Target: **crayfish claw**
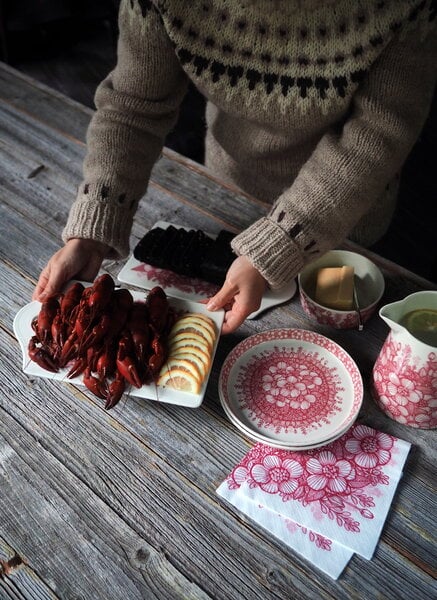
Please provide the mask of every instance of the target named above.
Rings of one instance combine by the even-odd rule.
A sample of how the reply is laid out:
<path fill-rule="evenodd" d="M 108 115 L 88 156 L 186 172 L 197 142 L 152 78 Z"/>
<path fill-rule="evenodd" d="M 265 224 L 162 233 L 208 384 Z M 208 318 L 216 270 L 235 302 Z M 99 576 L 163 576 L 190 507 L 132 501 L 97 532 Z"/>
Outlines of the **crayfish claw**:
<path fill-rule="evenodd" d="M 127 331 L 119 341 L 116 359 L 117 372 L 132 385 L 138 388 L 142 387 L 142 382 L 133 358 L 134 350 L 132 339 L 129 333 Z"/>
<path fill-rule="evenodd" d="M 28 351 L 29 358 L 37 364 L 42 368 L 51 372 L 59 372 L 59 367 L 54 359 L 43 345 L 39 341 L 36 335 L 29 340 Z"/>
<path fill-rule="evenodd" d="M 121 360 L 117 358 L 116 362 L 119 373 L 132 385 L 138 388 L 142 388 L 142 381 L 140 377 L 136 367 L 132 360 L 128 358 Z"/>
<path fill-rule="evenodd" d="M 76 359 L 71 368 L 67 374 L 67 378 L 72 378 L 77 377 L 82 374 L 85 370 L 87 366 L 87 358 L 83 357 Z"/>
<path fill-rule="evenodd" d="M 120 400 L 125 390 L 126 383 L 124 379 L 119 374 L 116 379 L 114 379 L 108 387 L 107 398 L 105 405 L 105 409 L 108 410 L 112 409 Z"/>
<path fill-rule="evenodd" d="M 91 371 L 89 367 L 87 367 L 83 378 L 83 382 L 88 389 L 98 397 L 104 400 L 108 399 L 107 398 L 107 386 L 105 381 L 99 379 L 91 374 Z"/>

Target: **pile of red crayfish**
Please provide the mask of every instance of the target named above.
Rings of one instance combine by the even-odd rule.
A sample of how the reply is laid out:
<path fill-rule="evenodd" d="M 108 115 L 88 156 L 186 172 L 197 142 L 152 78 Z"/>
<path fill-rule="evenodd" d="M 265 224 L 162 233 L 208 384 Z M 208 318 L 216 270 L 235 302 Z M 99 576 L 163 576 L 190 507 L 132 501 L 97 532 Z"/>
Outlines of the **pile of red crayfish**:
<path fill-rule="evenodd" d="M 137 388 L 156 380 L 166 357 L 166 339 L 176 317 L 161 287 L 155 287 L 148 294 L 144 302 L 135 301 L 128 289 L 116 289 L 112 276 L 105 274 L 96 279 L 92 286 L 86 288 L 79 282 L 73 283 L 63 295 L 49 297 L 42 305 L 39 313 L 32 321 L 33 336 L 30 340 L 28 348 L 29 357 L 44 369 L 55 372 L 68 367 L 67 378 L 83 375 L 83 381 L 87 388 L 104 401 L 106 410 L 114 407 L 120 399 L 129 383 Z"/>

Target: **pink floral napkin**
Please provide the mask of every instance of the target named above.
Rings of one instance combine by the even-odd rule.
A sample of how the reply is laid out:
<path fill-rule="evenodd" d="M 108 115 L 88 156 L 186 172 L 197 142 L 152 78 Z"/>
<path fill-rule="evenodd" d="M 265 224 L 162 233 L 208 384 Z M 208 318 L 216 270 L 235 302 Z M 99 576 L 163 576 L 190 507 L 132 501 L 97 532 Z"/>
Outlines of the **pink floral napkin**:
<path fill-rule="evenodd" d="M 320 569 L 333 578 L 337 579 L 353 555 L 353 551 L 304 527 L 261 504 L 255 502 L 245 495 L 244 486 L 236 487 L 230 486 L 226 480 L 217 490 L 218 494 L 232 504 L 248 517 L 255 521 L 270 533 L 290 547 L 304 558 L 317 565 Z"/>
<path fill-rule="evenodd" d="M 299 452 L 281 450 L 257 443 L 233 470 L 217 491 L 223 497 L 333 577 L 338 577 L 354 551 L 367 559 L 371 558 L 377 544 L 411 445 L 386 433 L 379 432 L 367 426 L 358 424 L 353 426 L 347 433 L 333 443 L 317 449 Z M 292 529 L 300 526 L 300 536 L 290 535 L 289 521 Z M 333 556 L 338 562 L 337 570 L 329 564 Z M 303 543 L 303 539 L 313 542 L 313 547 Z M 321 551 L 322 546 L 329 546 L 330 550 Z M 274 518 L 279 514 L 283 519 Z"/>

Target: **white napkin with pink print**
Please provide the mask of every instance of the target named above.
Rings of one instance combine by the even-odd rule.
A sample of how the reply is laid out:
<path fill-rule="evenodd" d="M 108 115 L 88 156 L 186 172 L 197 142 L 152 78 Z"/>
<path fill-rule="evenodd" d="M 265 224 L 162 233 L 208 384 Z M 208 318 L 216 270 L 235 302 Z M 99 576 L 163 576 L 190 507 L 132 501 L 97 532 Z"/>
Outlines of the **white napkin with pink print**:
<path fill-rule="evenodd" d="M 217 493 L 332 577 L 337 578 L 355 551 L 368 560 L 373 556 L 411 445 L 386 433 L 379 432 L 367 426 L 358 424 L 336 441 L 317 449 L 299 452 L 294 452 L 273 448 L 258 442 L 235 468 L 217 490 Z"/>
<path fill-rule="evenodd" d="M 322 536 L 271 510 L 265 506 L 255 502 L 244 494 L 244 485 L 236 488 L 229 487 L 226 481 L 216 490 L 220 495 L 246 515 L 309 561 L 317 565 L 320 569 L 333 578 L 337 579 L 353 555 L 353 551 Z"/>

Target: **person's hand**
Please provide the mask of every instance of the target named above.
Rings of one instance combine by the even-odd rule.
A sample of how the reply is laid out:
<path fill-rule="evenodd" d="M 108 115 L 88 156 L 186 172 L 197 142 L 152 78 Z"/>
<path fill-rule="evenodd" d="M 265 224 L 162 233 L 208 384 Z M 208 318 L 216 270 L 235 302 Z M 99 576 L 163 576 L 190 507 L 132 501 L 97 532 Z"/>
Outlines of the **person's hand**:
<path fill-rule="evenodd" d="M 53 255 L 41 273 L 37 284 L 33 293 L 32 299 L 42 301 L 51 295 L 59 293 L 66 282 L 73 278 L 91 281 L 95 278 L 101 266 L 103 259 L 108 255 L 109 247 L 102 243 L 97 241 L 86 239 L 75 239 L 68 240 L 65 246 Z"/>
<path fill-rule="evenodd" d="M 267 283 L 263 276 L 253 266 L 245 256 L 239 256 L 232 264 L 227 273 L 226 279 L 222 287 L 215 296 L 209 299 L 206 307 L 210 310 L 217 310 L 224 307 L 225 315 L 222 330 L 222 334 L 228 334 L 238 328 L 251 313 L 259 308 L 263 294 L 267 287 Z"/>

